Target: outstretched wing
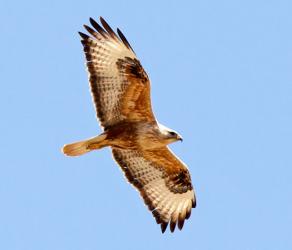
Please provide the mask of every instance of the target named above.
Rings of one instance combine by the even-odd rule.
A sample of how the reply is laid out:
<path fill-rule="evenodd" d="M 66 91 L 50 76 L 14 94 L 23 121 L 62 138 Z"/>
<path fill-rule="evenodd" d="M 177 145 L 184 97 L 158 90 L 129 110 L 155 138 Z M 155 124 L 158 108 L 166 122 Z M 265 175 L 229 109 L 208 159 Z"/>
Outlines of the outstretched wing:
<path fill-rule="evenodd" d="M 118 37 L 102 17 L 100 19 L 102 27 L 90 17 L 90 22 L 94 29 L 85 25 L 84 26 L 91 36 L 79 32 L 84 49 L 87 62 L 87 66 L 89 74 L 89 80 L 98 118 L 105 129 L 122 121 L 155 121 L 152 111 L 150 97 L 150 83 L 147 75 L 136 56 L 133 50 L 121 31 L 117 28 Z"/>
<path fill-rule="evenodd" d="M 189 218 L 191 214 L 191 209 L 196 206 L 196 200 L 193 188 L 191 182 L 191 178 L 187 167 L 166 147 L 161 149 L 146 151 L 140 151 L 124 149 L 112 149 L 113 156 L 124 172 L 129 182 L 133 184 L 139 191 L 149 209 L 155 218 L 158 224 L 161 224 L 161 229 L 163 233 L 170 222 L 170 231 L 173 232 L 177 224 L 181 231 L 185 220 Z"/>

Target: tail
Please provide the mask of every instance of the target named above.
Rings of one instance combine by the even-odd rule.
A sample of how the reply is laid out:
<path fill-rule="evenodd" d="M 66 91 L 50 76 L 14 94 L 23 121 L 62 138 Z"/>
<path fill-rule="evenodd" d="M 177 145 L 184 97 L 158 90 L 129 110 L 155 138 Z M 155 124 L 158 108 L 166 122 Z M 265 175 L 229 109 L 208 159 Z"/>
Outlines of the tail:
<path fill-rule="evenodd" d="M 106 136 L 105 134 L 101 134 L 101 135 L 85 140 L 77 142 L 70 144 L 64 145 L 64 146 L 62 150 L 65 155 L 70 156 L 79 156 L 89 152 L 93 150 L 102 148 L 103 147 L 107 146 L 106 141 Z"/>

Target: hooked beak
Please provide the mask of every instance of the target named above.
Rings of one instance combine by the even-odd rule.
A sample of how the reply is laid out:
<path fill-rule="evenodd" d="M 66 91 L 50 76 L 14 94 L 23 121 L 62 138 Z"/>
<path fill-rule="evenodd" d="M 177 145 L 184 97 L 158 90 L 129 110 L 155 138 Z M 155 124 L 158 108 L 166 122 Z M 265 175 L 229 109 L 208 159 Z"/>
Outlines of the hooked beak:
<path fill-rule="evenodd" d="M 182 142 L 183 142 L 183 138 L 179 135 L 177 135 L 177 140 L 181 141 Z"/>

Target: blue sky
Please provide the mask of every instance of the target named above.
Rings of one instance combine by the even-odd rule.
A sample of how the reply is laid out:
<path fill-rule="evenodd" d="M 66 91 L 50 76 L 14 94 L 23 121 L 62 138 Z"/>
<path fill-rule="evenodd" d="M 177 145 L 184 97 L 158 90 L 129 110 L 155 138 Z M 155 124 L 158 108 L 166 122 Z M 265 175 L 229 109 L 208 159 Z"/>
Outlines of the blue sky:
<path fill-rule="evenodd" d="M 1 89 L 0 108 L 1 112 L 0 207 L 0 249 L 19 250 L 149 249 L 252 250 L 282 250 L 292 249 L 292 98 L 292 32 L 292 1 L 223 1 L 208 0 L 200 1 L 32 1 L 2 1 L 0 2 L 1 56 Z M 181 232 L 177 231 L 173 234 L 167 232 L 163 235 L 137 193 L 125 180 L 117 165 L 113 161 L 109 150 L 105 149 L 77 158 L 64 157 L 59 150 L 63 144 L 96 135 L 101 131 L 97 124 L 88 86 L 82 49 L 77 33 L 90 16 L 96 18 L 102 16 L 115 28 L 119 26 L 131 43 L 152 81 L 152 95 L 154 110 L 160 122 L 178 131 L 184 138 L 184 143 L 173 144 L 171 148 L 188 164 L 197 193 L 197 206 Z"/>

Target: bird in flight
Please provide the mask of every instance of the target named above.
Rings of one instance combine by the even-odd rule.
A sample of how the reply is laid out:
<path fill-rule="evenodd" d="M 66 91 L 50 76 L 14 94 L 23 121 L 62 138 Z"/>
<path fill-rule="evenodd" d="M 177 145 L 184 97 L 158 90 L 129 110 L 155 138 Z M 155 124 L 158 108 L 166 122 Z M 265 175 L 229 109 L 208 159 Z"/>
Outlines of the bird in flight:
<path fill-rule="evenodd" d="M 79 156 L 88 152 L 106 147 L 111 147 L 113 157 L 120 166 L 129 182 L 138 190 L 144 201 L 160 226 L 163 234 L 169 224 L 171 233 L 175 230 L 176 226 L 181 230 L 185 220 L 190 217 L 192 208 L 196 207 L 196 198 L 187 166 L 166 146 L 173 142 L 182 141 L 182 137 L 176 132 L 158 123 L 152 111 L 150 93 L 150 81 L 147 74 L 138 60 L 134 51 L 122 32 L 117 28 L 117 35 L 104 19 L 100 17 L 101 26 L 94 19 L 90 18 L 91 27 L 84 25 L 89 35 L 79 32 L 85 55 L 91 91 L 98 118 L 103 131 L 99 136 L 63 146 L 63 154 L 70 156 Z"/>

